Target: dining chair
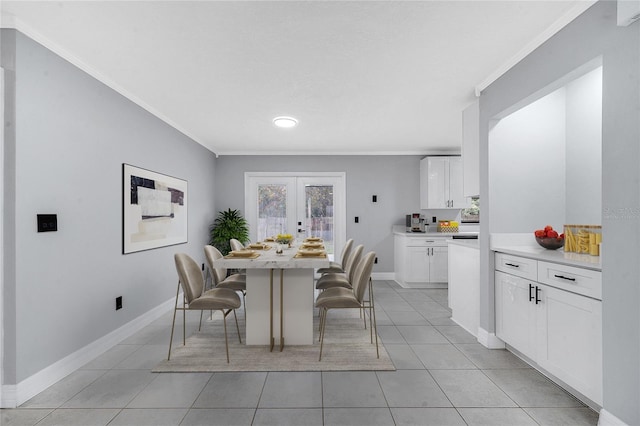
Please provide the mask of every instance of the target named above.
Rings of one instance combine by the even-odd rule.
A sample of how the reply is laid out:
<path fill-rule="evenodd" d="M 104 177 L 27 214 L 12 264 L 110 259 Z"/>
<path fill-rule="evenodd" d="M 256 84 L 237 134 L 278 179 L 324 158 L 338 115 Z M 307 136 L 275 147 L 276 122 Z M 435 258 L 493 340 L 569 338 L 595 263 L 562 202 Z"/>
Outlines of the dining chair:
<path fill-rule="evenodd" d="M 339 262 L 331 261 L 329 267 L 317 269 L 317 273 L 321 274 L 332 273 L 344 273 L 345 271 L 353 243 L 354 239 L 350 239 L 346 241 L 346 242 L 341 253 L 341 261 Z"/>
<path fill-rule="evenodd" d="M 170 360 L 175 324 L 176 314 L 178 310 L 183 310 L 183 345 L 186 345 L 186 310 L 201 310 L 199 329 L 201 329 L 202 317 L 203 310 L 221 310 L 223 317 L 227 361 L 229 364 L 229 354 L 226 322 L 226 318 L 232 311 L 235 318 L 239 341 L 241 342 L 241 338 L 237 318 L 235 311 L 241 305 L 240 298 L 234 290 L 225 288 L 216 288 L 204 291 L 204 278 L 199 265 L 189 255 L 182 253 L 175 253 L 174 259 L 179 279 L 174 309 L 168 356 L 168 360 Z M 178 300 L 181 286 L 183 290 L 183 303 L 182 307 L 178 307 Z"/>
<path fill-rule="evenodd" d="M 351 286 L 355 269 L 361 258 L 364 247 L 363 245 L 357 245 L 350 255 L 346 265 L 345 272 L 341 273 L 328 273 L 321 276 L 316 282 L 315 288 L 319 290 L 325 290 L 334 287 L 342 287 L 351 288 Z"/>
<path fill-rule="evenodd" d="M 328 288 L 317 297 L 315 306 L 320 309 L 320 347 L 319 362 L 322 358 L 322 353 L 324 336 L 326 327 L 328 309 L 350 309 L 369 310 L 369 315 L 371 339 L 371 344 L 375 333 L 375 339 L 377 356 L 379 359 L 379 353 L 373 294 L 373 287 L 371 277 L 376 252 L 369 252 L 359 261 L 355 268 L 354 280 L 352 282 L 352 288 L 338 287 Z M 369 293 L 369 298 L 365 300 L 365 294 L 368 287 Z"/>
<path fill-rule="evenodd" d="M 209 274 L 212 276 L 212 288 L 227 288 L 241 293 L 243 300 L 243 306 L 245 306 L 245 316 L 246 314 L 246 307 L 245 303 L 246 289 L 246 274 L 240 274 L 240 273 L 228 275 L 227 269 L 222 267 L 214 267 L 214 261 L 223 257 L 222 253 L 215 247 L 210 245 L 205 245 L 204 248 L 205 257 L 207 262 L 207 279 Z"/>
<path fill-rule="evenodd" d="M 230 244 L 231 250 L 236 251 L 243 250 L 245 247 L 243 243 L 236 239 L 232 238 L 231 240 L 230 238 Z"/>

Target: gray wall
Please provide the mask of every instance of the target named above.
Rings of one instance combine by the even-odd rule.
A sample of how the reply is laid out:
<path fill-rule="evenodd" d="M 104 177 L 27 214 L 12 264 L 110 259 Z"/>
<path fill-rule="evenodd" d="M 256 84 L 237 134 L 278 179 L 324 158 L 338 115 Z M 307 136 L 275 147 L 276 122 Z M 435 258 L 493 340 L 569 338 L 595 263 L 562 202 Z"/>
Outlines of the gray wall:
<path fill-rule="evenodd" d="M 640 22 L 627 27 L 616 27 L 616 2 L 600 1 L 575 20 L 486 89 L 480 99 L 481 198 L 485 198 L 488 191 L 488 128 L 493 117 L 602 54 L 603 72 L 602 174 L 603 240 L 603 322 L 604 408 L 628 424 L 640 424 L 640 362 L 640 310 L 638 306 L 640 299 L 640 199 L 640 116 Z M 492 261 L 489 255 L 488 229 L 492 226 L 484 218 L 490 218 L 491 205 L 484 205 L 481 232 L 481 311 L 480 326 L 490 331 L 494 331 Z M 529 228 L 519 232 L 531 232 Z"/>
<path fill-rule="evenodd" d="M 404 224 L 405 215 L 412 212 L 419 212 L 419 163 L 422 156 L 221 156 L 216 163 L 216 207 L 222 211 L 228 208 L 244 210 L 244 172 L 346 172 L 347 228 L 347 238 L 353 238 L 357 244 L 364 243 L 366 251 L 375 250 L 379 261 L 374 267 L 374 272 L 393 272 L 393 242 L 391 230 L 393 224 Z M 378 196 L 378 202 L 374 204 L 371 200 L 374 194 Z M 360 217 L 359 224 L 354 223 L 354 216 Z"/>
<path fill-rule="evenodd" d="M 15 98 L 8 100 L 5 149 L 6 208 L 5 275 L 4 307 L 6 384 L 17 383 L 174 297 L 177 280 L 173 260 L 175 251 L 184 251 L 203 261 L 202 247 L 208 240 L 208 227 L 215 215 L 214 199 L 215 157 L 212 153 L 107 87 L 25 36 L 12 30 L 2 30 L 3 67 L 7 69 L 7 95 L 15 89 Z M 188 180 L 189 214 L 188 243 L 122 256 L 122 163 L 127 163 Z M 58 233 L 36 233 L 37 213 L 57 213 Z M 115 296 L 124 296 L 124 309 L 115 312 Z"/>

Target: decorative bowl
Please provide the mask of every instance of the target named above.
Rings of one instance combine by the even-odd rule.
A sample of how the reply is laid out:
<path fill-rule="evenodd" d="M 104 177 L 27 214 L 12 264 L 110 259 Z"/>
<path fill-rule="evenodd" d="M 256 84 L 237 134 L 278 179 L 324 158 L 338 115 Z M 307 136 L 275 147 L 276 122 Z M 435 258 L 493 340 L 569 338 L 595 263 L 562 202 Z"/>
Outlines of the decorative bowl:
<path fill-rule="evenodd" d="M 564 246 L 564 238 L 540 237 L 535 237 L 538 244 L 544 248 L 551 250 L 555 250 L 560 248 Z"/>

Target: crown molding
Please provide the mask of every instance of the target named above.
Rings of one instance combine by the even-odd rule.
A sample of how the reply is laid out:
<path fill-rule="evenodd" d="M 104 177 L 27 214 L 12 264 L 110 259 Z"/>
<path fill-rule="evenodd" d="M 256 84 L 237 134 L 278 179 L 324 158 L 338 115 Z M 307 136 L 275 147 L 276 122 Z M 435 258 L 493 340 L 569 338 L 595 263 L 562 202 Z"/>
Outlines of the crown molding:
<path fill-rule="evenodd" d="M 142 100 L 76 56 L 75 55 L 14 16 L 9 14 L 3 14 L 0 20 L 0 28 L 11 29 L 17 30 L 41 45 L 116 92 L 128 100 L 140 107 L 171 127 L 177 130 L 189 138 L 198 143 L 215 154 L 215 149 L 208 145 L 203 141 L 153 107 Z"/>
<path fill-rule="evenodd" d="M 597 2 L 594 0 L 585 0 L 578 2 L 557 20 L 536 37 L 528 43 L 517 53 L 494 71 L 484 80 L 475 86 L 475 93 L 476 97 L 480 97 L 481 93 L 485 89 L 531 53 L 567 25 Z"/>

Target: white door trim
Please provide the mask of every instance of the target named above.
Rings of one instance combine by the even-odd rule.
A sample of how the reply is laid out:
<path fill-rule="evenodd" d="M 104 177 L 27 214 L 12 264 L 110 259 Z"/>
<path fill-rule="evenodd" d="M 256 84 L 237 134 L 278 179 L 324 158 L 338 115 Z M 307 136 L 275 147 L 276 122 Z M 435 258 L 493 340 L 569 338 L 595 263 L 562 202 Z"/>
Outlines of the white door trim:
<path fill-rule="evenodd" d="M 4 322 L 3 305 L 4 283 L 4 236 L 3 232 L 4 224 L 4 173 L 0 173 L 0 189 L 2 196 L 0 199 L 0 407 L 3 407 L 3 403 L 4 371 Z M 2 125 L 0 125 L 0 164 L 4 164 L 4 121 L 5 86 L 4 77 L 4 69 L 0 66 L 0 118 L 2 118 Z M 4 170 L 4 166 L 0 169 Z"/>

